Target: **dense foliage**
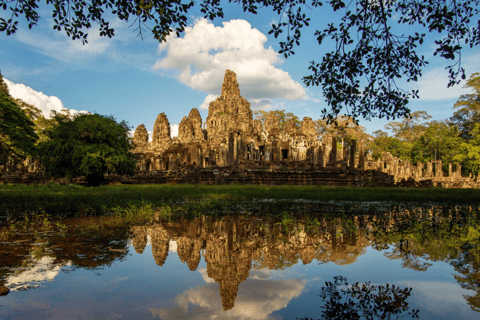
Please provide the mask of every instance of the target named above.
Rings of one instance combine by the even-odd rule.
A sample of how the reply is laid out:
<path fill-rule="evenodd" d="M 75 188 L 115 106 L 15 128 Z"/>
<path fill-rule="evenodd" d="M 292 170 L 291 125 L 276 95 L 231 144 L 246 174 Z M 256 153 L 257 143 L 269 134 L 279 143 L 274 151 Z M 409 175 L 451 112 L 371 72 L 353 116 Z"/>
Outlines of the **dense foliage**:
<path fill-rule="evenodd" d="M 273 111 L 279 120 L 279 125 L 280 129 L 283 129 L 288 121 L 291 119 L 293 119 L 298 130 L 300 127 L 300 122 L 299 118 L 292 113 L 286 113 L 284 109 L 280 110 L 273 110 Z M 253 111 L 253 116 L 255 120 L 260 120 L 263 126 L 265 125 L 266 117 L 267 119 L 268 112 L 267 112 L 263 110 L 257 110 Z"/>
<path fill-rule="evenodd" d="M 256 14 L 259 6 L 269 8 L 281 16 L 277 25 L 273 24 L 269 33 L 277 38 L 286 26 L 288 31 L 286 41 L 280 41 L 280 51 L 286 58 L 294 53 L 294 45 L 300 45 L 301 28 L 309 25 L 310 18 L 304 13 L 307 9 L 314 11 L 326 28 L 315 32 L 319 45 L 332 40 L 335 49 L 325 54 L 320 63 L 310 62 L 311 75 L 303 77 L 304 84 L 321 86 L 330 108 L 322 111 L 329 121 L 342 113 L 355 118 L 387 117 L 387 119 L 408 116 L 410 111 L 407 105 L 410 100 L 418 97 L 418 90 L 407 91 L 397 86 L 396 80 L 400 78 L 416 82 L 422 75 L 422 71 L 427 63 L 423 55 L 417 54 L 427 35 L 417 31 L 423 30 L 440 35 L 440 40 L 435 41 L 434 54 L 452 62 L 448 66 L 450 86 L 465 78 L 465 72 L 461 64 L 461 54 L 463 47 L 477 47 L 480 43 L 479 0 L 447 1 L 433 0 L 420 1 L 416 0 L 379 1 L 363 0 L 350 1 L 330 0 L 325 4 L 330 8 L 322 8 L 323 2 L 312 0 L 309 7 L 305 0 L 270 1 L 228 0 L 242 6 L 243 11 Z M 80 38 L 85 45 L 88 35 L 84 30 L 92 27 L 92 22 L 98 22 L 101 36 L 114 37 L 114 30 L 105 19 L 107 14 L 112 14 L 121 20 L 135 19 L 132 24 L 138 23 L 137 31 L 143 39 L 144 26 L 151 30 L 155 39 L 162 42 L 173 32 L 178 36 L 186 29 L 188 10 L 194 6 L 195 2 L 144 0 L 94 0 L 90 1 L 78 0 L 46 0 L 47 4 L 53 4 L 54 30 L 63 31 L 74 40 Z M 0 31 L 13 35 L 18 29 L 18 16 L 23 15 L 31 29 L 39 20 L 37 1 L 23 0 L 0 0 L 0 6 L 7 14 L 6 18 L 0 17 Z M 200 5 L 205 18 L 213 19 L 225 17 L 219 0 L 203 0 Z M 284 12 L 288 20 L 282 22 Z M 331 11 L 340 13 L 341 19 Z M 148 22 L 154 22 L 152 27 L 147 26 Z"/>
<path fill-rule="evenodd" d="M 29 118 L 23 110 L 10 95 L 1 75 L 0 76 L 0 155 L 3 155 L 1 160 L 5 169 L 9 156 L 22 157 L 31 156 L 36 153 L 35 143 L 39 139 L 34 129 L 34 124 Z"/>
<path fill-rule="evenodd" d="M 96 114 L 84 114 L 75 116 L 72 121 L 68 118 L 56 117 L 58 124 L 47 132 L 49 140 L 39 144 L 39 150 L 46 172 L 55 177 L 61 177 L 72 178 L 82 176 L 86 177 L 88 185 L 97 186 L 104 182 L 104 174 L 108 173 L 127 174 L 133 174 L 135 166 L 134 155 L 130 152 L 132 145 L 128 134 L 129 128 L 126 122 L 117 123 L 113 117 L 108 117 Z"/>

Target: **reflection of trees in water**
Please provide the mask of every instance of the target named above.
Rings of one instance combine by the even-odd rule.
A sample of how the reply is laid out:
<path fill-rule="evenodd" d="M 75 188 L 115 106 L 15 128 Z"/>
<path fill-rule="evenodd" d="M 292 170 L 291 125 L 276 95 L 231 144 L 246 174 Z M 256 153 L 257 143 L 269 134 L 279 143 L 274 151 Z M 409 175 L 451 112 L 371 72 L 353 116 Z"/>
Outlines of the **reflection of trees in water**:
<path fill-rule="evenodd" d="M 353 263 L 371 245 L 378 250 L 386 250 L 385 256 L 390 259 L 401 259 L 403 267 L 425 272 L 431 265 L 433 261 L 441 261 L 452 264 L 461 275 L 455 277 L 462 287 L 477 292 L 474 296 L 466 297 L 469 304 L 478 310 L 479 292 L 479 256 L 478 211 L 448 207 L 440 207 L 394 210 L 383 215 L 366 215 L 353 217 L 296 219 L 283 215 L 277 219 L 230 217 L 217 220 L 201 219 L 158 224 L 146 229 L 146 234 L 162 234 L 162 241 L 152 239 L 152 249 L 154 256 L 160 251 L 163 263 L 168 253 L 169 240 L 177 241 L 178 254 L 182 262 L 186 262 L 190 270 L 195 270 L 200 260 L 200 254 L 204 256 L 207 266 L 207 275 L 219 283 L 225 311 L 232 307 L 239 284 L 247 278 L 251 269 L 285 269 L 301 261 L 306 265 L 315 259 L 321 263 L 333 262 L 340 265 Z M 136 242 L 133 228 L 133 244 L 138 253 L 142 251 L 147 241 Z M 141 239 L 146 239 L 145 233 Z"/>
<path fill-rule="evenodd" d="M 425 271 L 431 266 L 433 262 L 440 261 L 451 264 L 460 275 L 454 276 L 462 288 L 475 291 L 474 295 L 465 297 L 472 309 L 480 312 L 480 208 L 455 208 L 444 206 L 432 208 L 427 210 L 419 208 L 415 210 L 394 211 L 390 215 L 370 217 L 369 222 L 372 227 L 372 234 L 375 240 L 373 247 L 382 250 L 392 247 L 391 251 L 384 253 L 390 259 L 402 259 L 402 266 L 419 271 Z"/>
<path fill-rule="evenodd" d="M 411 295 L 412 288 L 402 288 L 387 284 L 383 286 L 372 285 L 368 282 L 363 284 L 349 284 L 346 278 L 341 276 L 336 276 L 333 283 L 328 281 L 325 283 L 325 287 L 322 287 L 320 296 L 325 303 L 321 306 L 322 312 L 322 319 L 336 319 L 340 320 L 349 319 L 392 319 L 393 315 L 397 319 L 408 316 L 414 318 L 418 318 L 419 310 L 412 309 L 410 312 L 406 299 Z M 303 320 L 309 320 L 304 317 Z"/>
<path fill-rule="evenodd" d="M 54 265 L 71 263 L 73 268 L 93 268 L 110 265 L 114 260 L 123 259 L 127 256 L 127 242 L 129 235 L 136 252 L 143 253 L 147 243 L 147 236 L 151 238 L 152 254 L 157 265 L 162 266 L 167 259 L 170 241 L 176 241 L 178 257 L 192 271 L 196 270 L 203 255 L 207 265 L 207 275 L 220 285 L 223 308 L 227 310 L 233 307 L 239 284 L 247 279 L 251 269 L 284 269 L 299 263 L 308 264 L 315 260 L 321 263 L 332 262 L 339 265 L 354 263 L 358 257 L 366 252 L 366 248 L 371 245 L 378 250 L 386 250 L 385 256 L 390 259 L 401 259 L 404 267 L 422 271 L 427 270 L 433 261 L 442 261 L 451 264 L 462 275 L 454 276 L 463 288 L 476 291 L 476 295 L 465 297 L 473 309 L 479 311 L 480 289 L 480 234 L 478 230 L 479 210 L 461 211 L 445 207 L 428 209 L 393 210 L 382 215 L 366 215 L 351 217 L 307 217 L 296 219 L 285 214 L 277 218 L 229 216 L 219 219 L 203 218 L 165 223 L 159 222 L 153 225 L 132 227 L 129 234 L 124 230 L 104 228 L 99 230 L 92 228 L 87 231 L 71 226 L 65 237 L 52 234 L 35 235 L 17 234 L 3 240 L 7 242 L 20 241 L 13 245 L 0 244 L 0 265 L 8 267 L 0 271 L 0 281 L 23 265 L 31 265 L 35 262 L 30 257 L 34 254 L 36 260 L 46 256 L 54 257 Z M 72 220 L 71 225 L 81 225 L 80 219 Z M 32 242 L 43 242 L 43 245 L 32 246 Z M 95 224 L 96 219 L 90 219 L 90 224 Z"/>
<path fill-rule="evenodd" d="M 31 233 L 20 232 L 4 229 L 0 230 L 0 272 L 0 292 L 7 293 L 2 287 L 9 277 L 17 276 L 17 278 L 35 268 L 42 258 L 48 258 L 48 264 L 42 267 L 44 273 L 67 265 L 73 270 L 77 268 L 92 269 L 109 266 L 116 260 L 123 260 L 128 253 L 126 249 L 128 241 L 128 233 L 126 229 L 108 228 L 100 230 L 96 227 L 90 230 L 76 226 L 85 221 L 99 221 L 95 219 L 78 219 L 69 220 L 74 222 L 66 234 L 62 235 L 55 232 L 43 232 L 40 227 Z"/>

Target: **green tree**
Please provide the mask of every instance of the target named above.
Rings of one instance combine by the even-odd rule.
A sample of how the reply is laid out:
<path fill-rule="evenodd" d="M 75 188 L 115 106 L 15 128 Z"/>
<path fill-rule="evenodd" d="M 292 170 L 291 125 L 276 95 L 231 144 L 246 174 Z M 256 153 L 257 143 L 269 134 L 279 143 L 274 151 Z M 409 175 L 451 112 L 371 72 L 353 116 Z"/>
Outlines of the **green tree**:
<path fill-rule="evenodd" d="M 13 100 L 16 104 L 18 106 L 24 111 L 26 116 L 33 122 L 43 115 L 42 114 L 41 110 L 30 104 L 29 104 L 22 100 L 18 98 L 14 98 Z"/>
<path fill-rule="evenodd" d="M 409 100 L 418 98 L 418 90 L 407 91 L 397 86 L 395 81 L 400 78 L 415 82 L 421 77 L 423 68 L 428 63 L 423 56 L 417 54 L 417 50 L 421 50 L 426 34 L 416 32 L 417 28 L 428 29 L 428 33 L 439 33 L 441 38 L 435 42 L 436 46 L 433 54 L 448 60 L 449 86 L 459 82 L 459 78 L 465 79 L 465 72 L 461 64 L 461 53 L 464 46 L 474 47 L 480 45 L 480 24 L 478 20 L 480 0 L 459 1 L 455 0 L 411 0 L 383 1 L 359 0 L 348 2 L 341 0 L 331 0 L 327 2 L 330 10 L 321 12 L 322 1 L 312 0 L 309 5 L 304 0 L 270 1 L 228 0 L 242 6 L 243 11 L 256 14 L 259 7 L 268 7 L 281 16 L 278 24 L 273 24 L 269 33 L 277 38 L 287 26 L 287 41 L 280 41 L 280 51 L 286 58 L 293 54 L 294 45 L 300 46 L 301 28 L 309 25 L 310 18 L 304 13 L 307 9 L 316 10 L 315 14 L 321 18 L 325 28 L 314 32 L 320 46 L 326 39 L 334 42 L 334 50 L 325 54 L 320 63 L 310 62 L 311 75 L 302 78 L 307 87 L 311 85 L 321 86 L 330 110 L 323 109 L 323 115 L 330 121 L 343 112 L 354 118 L 362 117 L 368 119 L 375 117 L 388 119 L 407 116 L 411 113 L 407 105 Z M 152 31 L 154 38 L 162 42 L 173 32 L 178 36 L 185 30 L 188 10 L 195 5 L 194 0 L 183 3 L 179 0 L 168 1 L 146 0 L 104 0 L 100 1 L 68 0 L 45 0 L 47 4 L 53 4 L 54 30 L 63 31 L 74 40 L 80 38 L 85 45 L 88 35 L 84 30 L 92 27 L 92 22 L 98 22 L 100 35 L 114 37 L 114 29 L 104 17 L 110 13 L 125 21 L 133 18 L 142 39 L 145 26 Z M 19 15 L 23 15 L 31 29 L 40 19 L 37 1 L 23 0 L 12 1 L 0 0 L 0 6 L 8 16 L 0 19 L 0 30 L 11 36 L 17 31 Z M 219 0 L 203 0 L 200 5 L 205 18 L 213 19 L 224 16 Z M 340 20 L 331 10 L 343 13 Z M 414 28 L 402 28 L 405 24 Z M 282 22 L 284 12 L 287 18 Z"/>
<path fill-rule="evenodd" d="M 373 159 L 381 158 L 383 152 L 389 152 L 395 157 L 405 160 L 411 161 L 411 153 L 413 145 L 409 142 L 401 140 L 395 137 L 389 137 L 387 133 L 380 130 L 378 130 L 373 133 L 375 137 L 368 146 L 368 150 L 372 152 Z"/>
<path fill-rule="evenodd" d="M 40 144 L 39 149 L 46 172 L 52 176 L 70 178 L 86 176 L 88 186 L 97 186 L 104 183 L 104 174 L 108 173 L 127 174 L 133 174 L 135 167 L 134 155 L 130 151 L 132 147 L 131 140 L 128 134 L 130 128 L 125 121 L 117 123 L 114 118 L 95 114 L 74 115 L 73 121 L 63 116 L 56 116 L 57 125 L 48 132 L 49 140 Z"/>
<path fill-rule="evenodd" d="M 473 131 L 474 124 L 480 123 L 480 73 L 477 72 L 471 75 L 471 76 L 464 87 L 473 89 L 474 93 L 461 95 L 459 99 L 454 105 L 454 109 L 458 109 L 450 119 L 453 124 L 457 125 L 460 131 L 460 134 L 464 139 L 469 140 L 474 138 Z"/>
<path fill-rule="evenodd" d="M 18 106 L 10 95 L 1 75 L 0 76 L 0 152 L 3 156 L 4 171 L 6 171 L 9 157 L 25 158 L 30 155 L 34 155 L 36 152 L 35 142 L 39 139 L 34 130 L 34 124 L 27 116 L 24 111 Z"/>
<path fill-rule="evenodd" d="M 297 129 L 301 128 L 300 127 L 300 122 L 299 118 L 292 113 L 285 113 L 285 109 L 281 109 L 283 110 L 274 110 L 275 113 L 279 120 L 280 129 L 283 129 L 289 119 L 294 119 Z M 268 114 L 269 113 L 263 110 L 257 110 L 253 112 L 254 118 L 255 120 L 259 120 L 261 121 L 263 126 L 265 125 L 265 121 Z"/>
<path fill-rule="evenodd" d="M 411 113 L 409 117 L 404 117 L 402 121 L 400 122 L 391 121 L 385 125 L 385 129 L 393 131 L 395 137 L 404 141 L 412 143 L 419 136 L 424 133 L 424 127 L 422 123 L 423 121 L 428 120 L 432 118 L 426 111 L 418 111 Z"/>
<path fill-rule="evenodd" d="M 39 137 L 38 143 L 45 142 L 49 140 L 49 132 L 52 130 L 64 121 L 73 120 L 74 116 L 69 109 L 63 109 L 59 112 L 52 110 L 49 118 L 45 117 L 46 116 L 41 115 L 34 119 L 35 129 Z"/>
<path fill-rule="evenodd" d="M 465 169 L 467 173 L 471 173 L 474 175 L 480 175 L 480 123 L 475 123 L 470 133 L 472 137 L 470 140 L 462 142 L 460 145 L 458 153 L 454 155 L 453 160 L 459 162 Z"/>
<path fill-rule="evenodd" d="M 412 149 L 412 161 L 415 162 L 419 161 L 422 162 L 427 162 L 433 160 L 441 160 L 445 171 L 447 169 L 448 163 L 455 163 L 454 156 L 462 151 L 459 148 L 463 141 L 459 136 L 458 129 L 454 126 L 449 126 L 446 122 L 438 121 L 433 121 L 425 125 L 425 132 L 418 139 L 414 141 Z"/>

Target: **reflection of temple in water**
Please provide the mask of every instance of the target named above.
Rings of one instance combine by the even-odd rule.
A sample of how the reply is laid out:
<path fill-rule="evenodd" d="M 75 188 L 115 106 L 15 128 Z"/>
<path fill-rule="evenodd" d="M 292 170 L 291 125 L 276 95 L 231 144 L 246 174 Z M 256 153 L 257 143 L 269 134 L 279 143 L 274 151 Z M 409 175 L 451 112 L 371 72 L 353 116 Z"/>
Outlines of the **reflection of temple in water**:
<path fill-rule="evenodd" d="M 191 272 L 196 270 L 203 255 L 207 266 L 207 275 L 220 285 L 220 292 L 224 311 L 233 308 L 239 284 L 247 279 L 251 268 L 283 269 L 298 263 L 300 258 L 304 264 L 309 264 L 315 259 L 322 262 L 332 262 L 340 265 L 349 264 L 355 262 L 358 256 L 366 252 L 366 247 L 372 243 L 357 230 L 359 220 L 353 230 L 340 223 L 340 219 L 323 220 L 314 233 L 308 229 L 312 227 L 303 223 L 292 223 L 289 233 L 280 225 L 275 225 L 272 221 L 248 220 L 237 217 L 231 217 L 227 219 L 210 222 L 204 218 L 193 221 L 187 221 L 157 224 L 150 227 L 132 227 L 132 243 L 137 253 L 142 253 L 147 243 L 147 235 L 151 237 L 152 254 L 157 264 L 161 266 L 165 263 L 169 250 L 170 239 L 177 242 L 177 253 L 181 261 L 187 264 Z"/>
<path fill-rule="evenodd" d="M 67 219 L 63 220 L 69 227 L 68 233 L 64 236 L 55 233 L 35 234 L 8 232 L 0 227 L 0 296 L 19 290 L 35 287 L 53 279 L 63 265 L 92 270 L 98 267 L 109 266 L 115 261 L 122 261 L 128 254 L 127 244 L 129 237 L 136 252 L 143 253 L 150 237 L 154 259 L 159 266 L 164 265 L 174 242 L 180 260 L 192 271 L 198 270 L 208 284 L 201 289 L 182 294 L 182 308 L 206 291 L 210 294 L 201 301 L 209 299 L 214 295 L 215 304 L 209 304 L 209 310 L 229 310 L 233 313 L 245 306 L 246 288 L 261 287 L 264 296 L 270 298 L 272 290 L 279 296 L 286 297 L 285 292 L 297 292 L 289 295 L 287 300 L 282 300 L 285 304 L 301 292 L 301 281 L 288 284 L 283 281 L 260 281 L 267 279 L 257 276 L 269 274 L 268 269 L 284 269 L 296 264 L 301 260 L 305 264 L 312 263 L 314 259 L 323 263 L 331 262 L 340 265 L 350 264 L 356 261 L 357 257 L 365 253 L 368 246 L 381 252 L 388 259 L 401 260 L 402 267 L 424 272 L 436 261 L 448 263 L 455 268 L 454 278 L 462 287 L 467 285 L 473 294 L 464 296 L 469 305 L 480 310 L 478 283 L 480 264 L 478 252 L 480 242 L 479 231 L 479 207 L 455 208 L 433 205 L 425 208 L 399 206 L 387 210 L 381 214 L 327 219 L 316 216 L 319 220 L 299 221 L 291 220 L 283 226 L 279 219 L 230 217 L 215 221 L 203 218 L 192 221 L 184 221 L 132 227 L 130 231 L 105 228 L 98 232 L 85 231 L 84 226 L 99 224 L 99 218 L 73 218 L 69 224 Z M 203 255 L 206 263 L 206 269 L 198 267 Z M 286 286 L 282 292 L 278 287 L 281 282 Z M 251 281 L 243 283 L 249 276 Z"/>

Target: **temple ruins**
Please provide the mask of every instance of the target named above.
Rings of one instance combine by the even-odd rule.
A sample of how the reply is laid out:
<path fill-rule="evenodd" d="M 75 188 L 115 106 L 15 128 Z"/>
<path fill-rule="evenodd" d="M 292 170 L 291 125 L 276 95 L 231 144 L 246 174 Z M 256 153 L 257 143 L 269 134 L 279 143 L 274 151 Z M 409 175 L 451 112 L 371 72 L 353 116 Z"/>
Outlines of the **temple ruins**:
<path fill-rule="evenodd" d="M 301 185 L 372 186 L 403 186 L 407 187 L 434 186 L 453 188 L 480 188 L 479 177 L 463 177 L 460 164 L 447 164 L 448 172 L 444 172 L 441 160 L 413 164 L 384 152 L 380 160 L 373 161 L 371 153 L 367 153 L 364 140 L 352 140 L 342 146 L 335 134 L 318 135 L 311 117 L 304 117 L 298 128 L 292 118 L 281 128 L 275 112 L 269 112 L 264 123 L 253 119 L 253 113 L 247 100 L 241 96 L 236 74 L 230 70 L 226 70 L 220 96 L 209 104 L 207 119 L 204 123 L 197 108 L 193 108 L 181 121 L 177 137 L 171 138 L 170 125 L 166 114 L 162 112 L 157 117 L 153 127 L 151 143 L 144 123 L 137 127 L 133 138 L 137 163 L 136 173 L 133 177 L 112 175 L 106 177 L 108 182 L 135 183 L 156 183 L 227 184 L 232 183 L 278 185 L 284 184 Z M 36 162 L 21 166 L 21 170 L 5 170 L 0 177 L 0 183 L 37 183 L 49 180 L 38 172 Z M 80 177 L 76 183 L 83 183 Z"/>
<path fill-rule="evenodd" d="M 207 120 L 203 124 L 199 111 L 195 108 L 180 122 L 178 137 L 171 138 L 169 121 L 164 113 L 159 114 L 154 124 L 152 140 L 149 144 L 147 130 L 143 124 L 137 127 L 134 136 L 136 147 L 133 151 L 138 158 L 137 169 L 140 175 L 144 175 L 144 183 L 164 180 L 168 183 L 228 183 L 230 179 L 206 178 L 213 170 L 203 170 L 205 179 L 195 179 L 195 175 L 201 175 L 201 169 L 218 169 L 234 180 L 235 175 L 239 175 L 238 182 L 273 184 L 289 183 L 294 184 L 315 184 L 358 185 L 355 181 L 363 185 L 368 182 L 378 185 L 402 184 L 406 186 L 425 185 L 440 185 L 446 187 L 479 187 L 478 177 L 462 177 L 460 164 L 453 167 L 450 163 L 448 175 L 443 173 L 441 161 L 432 161 L 426 164 L 418 163 L 414 165 L 407 161 L 396 158 L 386 151 L 380 159 L 373 161 L 371 154 L 366 154 L 364 141 L 353 140 L 349 146 L 344 146 L 342 153 L 337 151 L 337 138 L 332 135 L 317 136 L 314 123 L 310 117 L 304 117 L 299 129 L 291 118 L 281 131 L 279 120 L 273 111 L 268 113 L 264 126 L 260 120 L 253 120 L 253 114 L 248 101 L 241 96 L 235 72 L 226 70 L 220 96 L 209 105 Z M 271 173 L 280 173 L 291 172 L 288 176 L 275 177 L 271 174 L 256 178 L 246 179 L 239 177 L 249 175 L 258 176 L 262 170 L 267 170 Z M 182 179 L 174 179 L 164 172 L 183 169 Z M 355 172 L 362 175 L 362 179 L 341 179 L 340 174 L 348 175 Z M 328 177 L 328 172 L 337 175 Z M 369 172 L 369 176 L 365 178 L 365 172 Z M 303 176 L 295 179 L 295 174 Z"/>

